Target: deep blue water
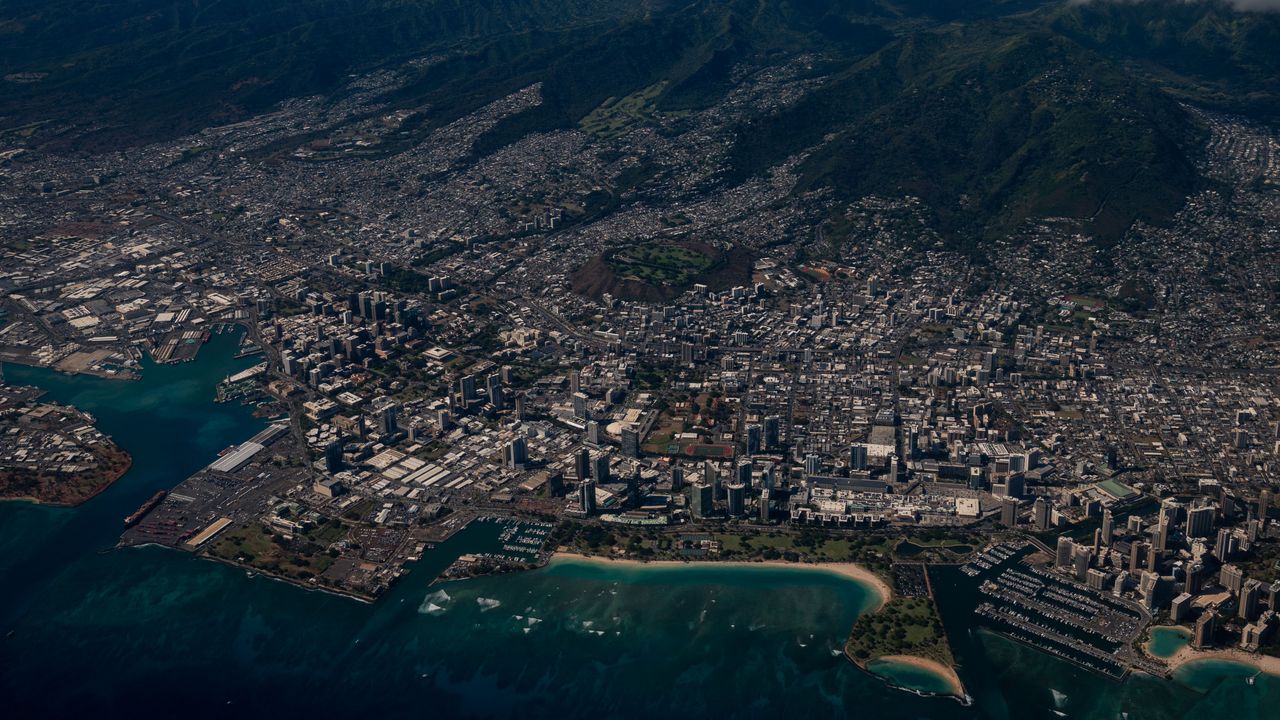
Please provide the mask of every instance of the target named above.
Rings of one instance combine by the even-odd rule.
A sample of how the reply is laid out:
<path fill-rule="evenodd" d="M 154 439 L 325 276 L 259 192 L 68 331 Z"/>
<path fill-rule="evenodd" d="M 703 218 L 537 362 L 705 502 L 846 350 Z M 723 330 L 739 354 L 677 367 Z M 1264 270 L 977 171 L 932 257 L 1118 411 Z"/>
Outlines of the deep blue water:
<path fill-rule="evenodd" d="M 59 509 L 12 503 L 0 505 L 0 685 L 7 717 L 182 718 L 200 717 L 555 718 L 1032 718 L 1065 716 L 1079 718 L 1277 718 L 1280 683 L 1266 677 L 1249 687 L 1235 668 L 1192 668 L 1182 684 L 1140 677 L 1119 685 L 968 626 L 972 617 L 957 574 L 939 573 L 944 615 L 975 706 L 898 692 L 853 667 L 836 652 L 868 597 L 866 589 L 841 577 L 801 570 L 716 567 L 632 568 L 561 562 L 535 572 L 430 586 L 431 578 L 461 552 L 481 550 L 496 540 L 496 527 L 477 523 L 426 555 L 407 577 L 374 606 L 301 589 L 161 547 L 112 550 L 125 516 L 159 488 L 168 488 L 263 426 L 243 406 L 212 403 L 215 382 L 252 362 L 233 360 L 235 338 L 218 335 L 193 364 L 145 367 L 143 381 L 128 383 L 5 366 L 9 380 L 40 385 L 55 399 L 85 408 L 135 459 L 130 473 L 81 508 Z"/>

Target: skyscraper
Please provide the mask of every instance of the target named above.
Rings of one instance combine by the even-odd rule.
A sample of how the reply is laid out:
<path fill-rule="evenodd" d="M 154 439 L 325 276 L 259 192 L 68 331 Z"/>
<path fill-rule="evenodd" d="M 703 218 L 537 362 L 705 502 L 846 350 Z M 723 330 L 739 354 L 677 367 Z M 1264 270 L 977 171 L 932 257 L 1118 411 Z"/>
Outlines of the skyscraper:
<path fill-rule="evenodd" d="M 597 484 L 601 485 L 606 484 L 610 481 L 610 456 L 606 453 L 602 453 L 594 459 L 593 476 Z"/>
<path fill-rule="evenodd" d="M 763 431 L 763 442 L 766 450 L 772 451 L 778 449 L 781 445 L 780 429 L 781 427 L 781 418 L 778 416 L 768 416 L 764 418 Z"/>
<path fill-rule="evenodd" d="M 1074 543 L 1070 537 L 1064 535 L 1059 537 L 1057 541 L 1055 561 L 1055 567 L 1062 568 L 1067 567 L 1071 564 L 1074 550 Z"/>
<path fill-rule="evenodd" d="M 733 516 L 741 516 L 745 514 L 745 487 L 740 483 L 735 482 L 726 487 L 727 494 L 728 510 L 729 514 Z"/>
<path fill-rule="evenodd" d="M 1185 530 L 1187 537 L 1208 537 L 1212 531 L 1217 508 L 1208 504 L 1199 504 L 1189 507 Z"/>
<path fill-rule="evenodd" d="M 336 473 L 343 469 L 343 442 L 340 437 L 332 440 L 326 445 L 325 452 L 325 460 L 326 470 L 330 473 Z"/>
<path fill-rule="evenodd" d="M 1258 615 L 1258 606 L 1262 589 L 1262 583 L 1255 579 L 1251 578 L 1245 581 L 1241 589 L 1238 607 L 1238 617 L 1247 621 L 1253 620 Z"/>
<path fill-rule="evenodd" d="M 705 519 L 711 516 L 713 512 L 714 500 L 714 490 L 712 486 L 706 483 L 698 483 L 693 486 L 691 490 L 691 510 L 693 517 L 700 519 Z"/>
<path fill-rule="evenodd" d="M 496 410 L 500 410 L 504 409 L 505 402 L 500 377 L 496 372 L 488 376 L 486 380 L 486 387 L 490 402 Z"/>
<path fill-rule="evenodd" d="M 1111 510 L 1108 508 L 1103 510 L 1101 524 L 1101 543 L 1108 546 L 1112 545 L 1114 532 L 1114 518 Z"/>
<path fill-rule="evenodd" d="M 1244 584 L 1244 573 L 1242 569 L 1234 565 L 1223 565 L 1220 571 L 1219 580 L 1220 584 L 1229 590 L 1234 594 L 1239 594 Z"/>
<path fill-rule="evenodd" d="M 621 440 L 621 452 L 625 457 L 638 458 L 640 451 L 639 435 L 637 430 L 633 427 L 628 426 L 622 428 L 620 432 Z"/>
<path fill-rule="evenodd" d="M 504 451 L 504 456 L 505 464 L 508 469 L 523 470 L 528 461 L 527 444 L 527 439 L 522 436 L 513 439 L 506 444 Z"/>
<path fill-rule="evenodd" d="M 1197 649 L 1204 649 L 1212 646 L 1215 629 L 1215 621 L 1213 611 L 1205 609 L 1197 620 L 1194 628 L 1193 641 L 1193 647 Z"/>
<path fill-rule="evenodd" d="M 1036 531 L 1042 531 L 1047 530 L 1049 526 L 1050 516 L 1050 507 L 1048 501 L 1042 496 L 1036 499 L 1033 506 L 1033 515 Z"/>
<path fill-rule="evenodd" d="M 863 444 L 855 444 L 850 447 L 850 468 L 854 470 L 866 470 L 868 462 L 868 453 L 867 446 Z"/>
<path fill-rule="evenodd" d="M 579 482 L 579 501 L 581 510 L 588 515 L 593 515 L 596 511 L 596 484 L 594 480 L 588 479 Z"/>
<path fill-rule="evenodd" d="M 1017 500 L 1012 498 L 1004 498 L 1001 502 L 1001 524 L 1007 527 L 1013 527 L 1017 525 L 1018 505 Z"/>

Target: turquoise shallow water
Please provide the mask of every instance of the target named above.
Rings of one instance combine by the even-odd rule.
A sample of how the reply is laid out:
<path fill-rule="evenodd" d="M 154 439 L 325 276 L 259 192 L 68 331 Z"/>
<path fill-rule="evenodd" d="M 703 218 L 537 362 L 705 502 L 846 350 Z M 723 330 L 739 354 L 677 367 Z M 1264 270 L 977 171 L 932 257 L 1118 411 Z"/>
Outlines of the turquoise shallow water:
<path fill-rule="evenodd" d="M 838 656 L 844 634 L 870 599 L 865 588 L 838 576 L 794 569 L 713 567 L 634 568 L 561 561 L 537 572 L 429 586 L 436 572 L 462 552 L 482 551 L 498 541 L 496 526 L 477 523 L 426 555 L 409 576 L 374 606 L 304 590 L 159 547 L 112 551 L 124 517 L 158 488 L 168 488 L 262 426 L 244 407 L 211 403 L 216 381 L 250 363 L 233 361 L 234 337 L 216 337 L 193 364 L 146 368 L 142 382 L 122 383 L 6 366 L 9 379 L 45 386 L 54 398 L 84 407 L 136 458 L 134 468 L 110 489 L 77 510 L 0 504 L 0 683 L 9 717 L 136 717 L 621 718 L 1017 718 L 1055 717 L 1054 709 L 1076 718 L 1271 718 L 1280 703 L 1280 683 L 1265 677 L 1249 687 L 1240 675 L 1200 668 L 1186 685 L 1137 676 L 1119 685 L 994 636 L 971 631 L 972 603 L 955 571 L 939 569 L 934 579 L 944 598 L 943 611 L 974 706 L 892 690 Z"/>
<path fill-rule="evenodd" d="M 1168 658 L 1173 656 L 1182 648 L 1188 645 L 1190 640 L 1190 634 L 1186 629 L 1178 627 L 1158 627 L 1152 629 L 1149 647 L 1152 654 L 1161 658 Z"/>

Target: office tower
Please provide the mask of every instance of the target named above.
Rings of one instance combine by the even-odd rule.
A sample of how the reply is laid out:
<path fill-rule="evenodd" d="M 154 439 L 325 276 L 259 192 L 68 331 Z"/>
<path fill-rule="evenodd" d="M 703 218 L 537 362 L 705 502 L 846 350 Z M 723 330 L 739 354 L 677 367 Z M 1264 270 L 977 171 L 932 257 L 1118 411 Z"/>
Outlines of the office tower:
<path fill-rule="evenodd" d="M 898 482 L 901 478 L 902 468 L 896 453 L 891 453 L 889 457 L 889 473 L 888 477 L 891 482 Z"/>
<path fill-rule="evenodd" d="M 631 507 L 637 507 L 641 504 L 640 481 L 639 471 L 634 471 L 627 477 L 627 505 Z"/>
<path fill-rule="evenodd" d="M 575 369 L 569 373 L 569 392 L 572 394 L 579 394 L 581 387 L 581 380 L 580 371 Z"/>
<path fill-rule="evenodd" d="M 1050 520 L 1050 507 L 1048 501 L 1042 496 L 1036 499 L 1033 506 L 1033 517 L 1036 531 L 1044 531 L 1049 528 Z"/>
<path fill-rule="evenodd" d="M 764 419 L 763 432 L 763 442 L 766 450 L 773 451 L 779 449 L 781 445 L 781 438 L 780 434 L 781 420 L 780 416 L 768 416 Z"/>
<path fill-rule="evenodd" d="M 325 460 L 326 470 L 330 473 L 336 473 L 343 469 L 343 442 L 341 438 L 335 438 L 326 445 L 325 452 Z"/>
<path fill-rule="evenodd" d="M 1074 575 L 1076 579 L 1082 582 L 1086 580 L 1088 571 L 1092 562 L 1093 554 L 1087 547 L 1076 547 L 1074 551 L 1073 563 L 1074 565 Z"/>
<path fill-rule="evenodd" d="M 1101 592 L 1106 590 L 1110 574 L 1106 571 L 1094 568 L 1087 568 L 1085 574 L 1085 581 L 1087 586 L 1091 589 Z"/>
<path fill-rule="evenodd" d="M 472 402 L 476 399 L 476 383 L 474 375 L 465 375 L 460 380 L 460 393 L 464 407 L 469 407 Z"/>
<path fill-rule="evenodd" d="M 610 479 L 610 456 L 606 453 L 602 453 L 594 459 L 593 473 L 593 477 L 598 485 L 603 485 L 609 483 Z"/>
<path fill-rule="evenodd" d="M 704 519 L 710 517 L 714 511 L 714 489 L 711 485 L 704 483 L 698 483 L 693 486 L 691 490 L 691 511 L 694 517 L 700 519 Z"/>
<path fill-rule="evenodd" d="M 1219 528 L 1214 547 L 1214 556 L 1221 562 L 1225 562 L 1229 560 L 1235 545 L 1235 539 L 1229 528 Z"/>
<path fill-rule="evenodd" d="M 1215 629 L 1214 615 L 1212 611 L 1205 609 L 1201 614 L 1194 625 L 1193 644 L 1194 649 L 1204 649 L 1212 646 Z"/>
<path fill-rule="evenodd" d="M 579 482 L 578 488 L 579 494 L 579 501 L 582 512 L 588 515 L 593 515 L 596 511 L 596 484 L 594 480 L 588 479 Z"/>
<path fill-rule="evenodd" d="M 585 442 L 590 445 L 595 446 L 600 446 L 602 438 L 600 425 L 598 421 L 592 420 L 588 420 L 586 424 L 586 433 Z"/>
<path fill-rule="evenodd" d="M 1013 498 L 1021 498 L 1025 493 L 1025 477 L 1019 472 L 1008 476 L 1005 482 L 1006 492 L 1007 496 Z"/>
<path fill-rule="evenodd" d="M 1158 566 L 1162 556 L 1162 554 L 1154 543 L 1147 547 L 1147 569 L 1153 571 L 1158 571 Z"/>
<path fill-rule="evenodd" d="M 749 489 L 752 485 L 752 475 L 754 470 L 753 463 L 749 460 L 744 460 L 739 462 L 736 468 L 736 482 Z"/>
<path fill-rule="evenodd" d="M 1168 537 L 1171 521 L 1166 517 L 1161 517 L 1154 534 L 1153 543 L 1153 547 L 1157 553 L 1162 553 L 1166 551 L 1168 543 Z"/>
<path fill-rule="evenodd" d="M 573 456 L 575 475 L 577 480 L 581 482 L 590 476 L 590 453 L 588 449 L 584 447 L 579 449 Z"/>
<path fill-rule="evenodd" d="M 1244 584 L 1244 574 L 1242 569 L 1234 565 L 1223 565 L 1220 571 L 1219 578 L 1220 584 L 1229 590 L 1234 594 L 1239 594 Z"/>
<path fill-rule="evenodd" d="M 504 449 L 504 457 L 505 465 L 508 469 L 523 470 L 528 461 L 527 444 L 527 439 L 522 436 L 513 439 L 507 443 Z"/>
<path fill-rule="evenodd" d="M 1142 558 L 1146 545 L 1142 541 L 1135 540 L 1131 543 L 1128 564 L 1128 572 L 1135 573 L 1141 568 Z"/>
<path fill-rule="evenodd" d="M 510 385 L 514 383 L 514 368 L 509 365 L 505 365 L 500 368 L 499 374 L 500 376 L 500 381 L 504 384 Z"/>
<path fill-rule="evenodd" d="M 1154 611 L 1156 605 L 1157 593 L 1159 586 L 1159 577 L 1158 573 L 1148 570 L 1143 570 L 1139 580 L 1138 593 L 1142 600 L 1143 606 L 1149 611 Z"/>
<path fill-rule="evenodd" d="M 1112 545 L 1114 532 L 1114 519 L 1110 508 L 1103 510 L 1101 525 L 1101 542 L 1108 546 Z"/>
<path fill-rule="evenodd" d="M 850 468 L 854 470 L 866 470 L 868 463 L 868 453 L 866 445 L 860 444 L 855 444 L 850 447 Z"/>
<path fill-rule="evenodd" d="M 759 521 L 762 523 L 768 523 L 770 519 L 770 512 L 771 492 L 767 487 L 761 491 L 759 502 Z"/>
<path fill-rule="evenodd" d="M 574 417 L 583 420 L 589 420 L 588 399 L 586 394 L 579 392 L 572 393 L 572 404 Z"/>
<path fill-rule="evenodd" d="M 752 424 L 747 426 L 746 431 L 746 451 L 748 455 L 753 455 L 761 452 L 762 436 L 763 435 L 761 426 L 757 424 Z"/>
<path fill-rule="evenodd" d="M 513 413 L 516 420 L 524 420 L 525 416 L 525 395 L 522 393 L 515 395 Z"/>
<path fill-rule="evenodd" d="M 1193 595 L 1199 593 L 1203 586 L 1203 581 L 1206 574 L 1205 566 L 1202 563 L 1196 562 L 1187 566 L 1185 572 L 1184 592 Z"/>
<path fill-rule="evenodd" d="M 1263 489 L 1260 493 L 1258 503 L 1257 512 L 1257 516 L 1259 520 L 1265 523 L 1270 508 L 1271 492 L 1267 489 Z"/>
<path fill-rule="evenodd" d="M 711 487 L 715 490 L 718 489 L 719 483 L 718 473 L 715 464 L 710 460 L 704 460 L 703 467 L 703 483 Z"/>
<path fill-rule="evenodd" d="M 1189 508 L 1186 523 L 1186 534 L 1188 538 L 1201 537 L 1208 537 L 1212 531 L 1217 508 L 1208 504 L 1199 504 Z"/>
<path fill-rule="evenodd" d="M 636 429 L 632 427 L 625 427 L 620 430 L 621 442 L 621 449 L 622 453 L 625 457 L 638 458 L 640 451 L 639 435 Z"/>
<path fill-rule="evenodd" d="M 1244 582 L 1240 594 L 1238 606 L 1238 617 L 1247 621 L 1253 620 L 1258 615 L 1258 607 L 1262 589 L 1262 582 L 1251 578 Z"/>
<path fill-rule="evenodd" d="M 1001 502 L 1001 524 L 1007 527 L 1015 527 L 1017 523 L 1018 507 L 1018 501 L 1012 498 L 1004 498 Z"/>
<path fill-rule="evenodd" d="M 1188 593 L 1184 592 L 1175 597 L 1171 603 L 1170 608 L 1170 619 L 1175 623 L 1179 623 L 1187 616 L 1192 604 L 1192 595 Z"/>
<path fill-rule="evenodd" d="M 741 516 L 745 514 L 745 487 L 740 483 L 735 482 L 726 487 L 728 503 L 728 511 L 731 516 Z"/>
<path fill-rule="evenodd" d="M 489 401 L 497 411 L 504 409 L 504 400 L 500 377 L 497 373 L 489 375 L 486 379 L 486 389 L 489 397 Z"/>
<path fill-rule="evenodd" d="M 805 473 L 810 476 L 819 475 L 821 471 L 821 458 L 816 454 L 808 454 L 805 458 Z"/>
<path fill-rule="evenodd" d="M 392 435 L 398 431 L 397 416 L 398 409 L 395 404 L 385 406 L 379 413 L 378 418 L 378 425 L 380 433 L 384 435 Z"/>
<path fill-rule="evenodd" d="M 1055 567 L 1062 568 L 1069 566 L 1072 561 L 1074 548 L 1074 544 L 1070 537 L 1064 535 L 1059 537 L 1057 541 L 1055 563 Z"/>
<path fill-rule="evenodd" d="M 761 464 L 761 486 L 766 489 L 773 490 L 776 485 L 776 467 L 773 462 L 767 461 Z"/>
<path fill-rule="evenodd" d="M 684 468 L 680 466 L 674 466 L 672 469 L 671 476 L 672 492 L 680 492 L 683 488 L 685 483 L 684 476 Z"/>

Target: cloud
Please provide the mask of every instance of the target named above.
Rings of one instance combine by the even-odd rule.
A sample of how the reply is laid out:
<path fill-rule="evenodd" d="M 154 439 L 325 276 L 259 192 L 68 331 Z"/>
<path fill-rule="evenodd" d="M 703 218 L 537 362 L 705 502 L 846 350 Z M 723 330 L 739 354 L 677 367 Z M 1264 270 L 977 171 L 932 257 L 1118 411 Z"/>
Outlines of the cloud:
<path fill-rule="evenodd" d="M 1280 0 L 1221 0 L 1227 5 L 1238 11 L 1245 12 L 1280 12 Z M 1070 0 L 1071 4 L 1084 5 L 1093 3 L 1108 2 L 1136 4 L 1142 2 L 1162 2 L 1188 4 L 1208 1 L 1206 0 Z"/>

